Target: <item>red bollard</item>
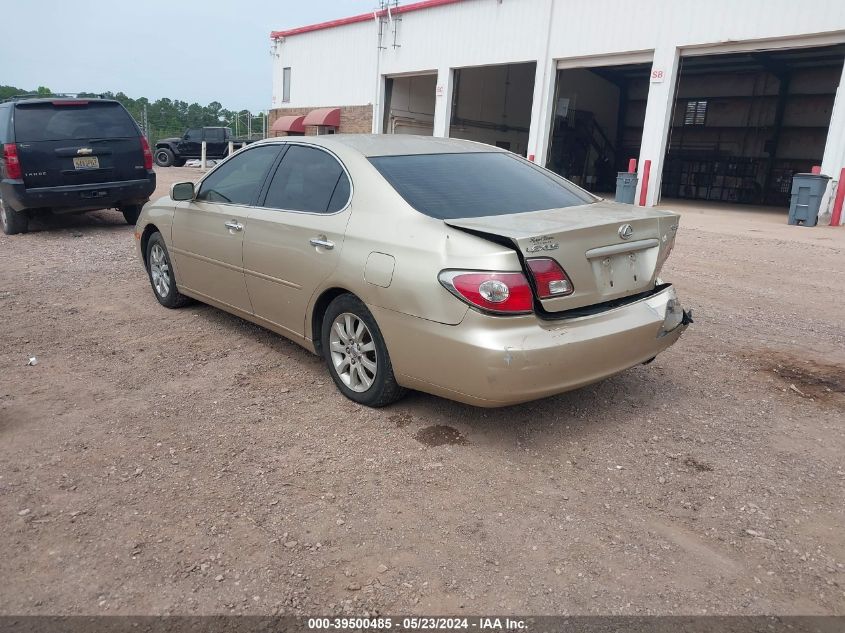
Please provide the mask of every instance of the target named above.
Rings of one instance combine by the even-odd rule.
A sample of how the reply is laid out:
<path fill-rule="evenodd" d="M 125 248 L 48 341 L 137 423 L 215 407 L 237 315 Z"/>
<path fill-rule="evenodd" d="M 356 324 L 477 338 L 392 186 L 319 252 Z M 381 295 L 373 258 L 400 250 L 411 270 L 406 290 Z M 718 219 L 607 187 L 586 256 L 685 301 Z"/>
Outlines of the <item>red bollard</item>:
<path fill-rule="evenodd" d="M 845 167 L 840 172 L 840 176 L 839 180 L 831 217 L 830 226 L 839 226 L 841 221 L 843 205 L 845 202 Z"/>
<path fill-rule="evenodd" d="M 643 172 L 642 185 L 640 195 L 639 206 L 645 206 L 646 204 L 650 173 L 651 164 L 651 160 L 646 160 L 643 165 Z"/>
<path fill-rule="evenodd" d="M 817 175 L 821 174 L 821 167 L 820 165 L 816 165 L 811 168 L 811 173 L 815 175 Z"/>
<path fill-rule="evenodd" d="M 628 173 L 632 173 L 632 174 L 636 172 L 637 163 L 637 159 L 633 158 L 632 157 L 629 161 L 628 168 Z"/>

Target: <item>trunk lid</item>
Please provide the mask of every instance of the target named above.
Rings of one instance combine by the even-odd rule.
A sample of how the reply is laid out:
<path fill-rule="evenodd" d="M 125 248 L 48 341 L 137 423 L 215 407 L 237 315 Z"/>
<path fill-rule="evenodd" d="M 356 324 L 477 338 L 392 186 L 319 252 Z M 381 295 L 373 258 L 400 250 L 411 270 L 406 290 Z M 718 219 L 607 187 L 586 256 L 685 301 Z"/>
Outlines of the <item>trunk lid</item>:
<path fill-rule="evenodd" d="M 507 240 L 514 244 L 523 258 L 547 257 L 556 260 L 569 276 L 575 291 L 567 296 L 541 300 L 542 307 L 549 312 L 559 312 L 601 303 L 648 291 L 654 288 L 656 278 L 673 245 L 680 216 L 671 212 L 601 201 L 596 203 L 556 209 L 474 218 L 443 220 L 447 225 L 479 234 Z"/>
<path fill-rule="evenodd" d="M 82 101 L 42 101 L 30 104 L 18 104 L 15 110 L 15 136 L 25 187 L 32 188 L 92 184 L 139 179 L 145 176 L 144 159 L 139 130 L 126 110 L 118 102 Z"/>

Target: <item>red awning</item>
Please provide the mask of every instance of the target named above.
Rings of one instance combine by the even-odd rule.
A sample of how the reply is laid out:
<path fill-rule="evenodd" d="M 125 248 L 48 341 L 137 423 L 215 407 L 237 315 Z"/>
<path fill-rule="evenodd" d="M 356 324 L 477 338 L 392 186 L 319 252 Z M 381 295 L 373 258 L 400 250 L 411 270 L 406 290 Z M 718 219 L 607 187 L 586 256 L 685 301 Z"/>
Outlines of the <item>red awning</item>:
<path fill-rule="evenodd" d="M 290 116 L 281 116 L 275 121 L 271 127 L 271 131 L 276 132 L 295 132 L 304 133 L 305 131 L 303 121 L 306 116 Z"/>
<path fill-rule="evenodd" d="M 339 127 L 340 123 L 340 108 L 322 108 L 313 110 L 306 115 L 302 125 L 306 126 L 322 126 Z"/>

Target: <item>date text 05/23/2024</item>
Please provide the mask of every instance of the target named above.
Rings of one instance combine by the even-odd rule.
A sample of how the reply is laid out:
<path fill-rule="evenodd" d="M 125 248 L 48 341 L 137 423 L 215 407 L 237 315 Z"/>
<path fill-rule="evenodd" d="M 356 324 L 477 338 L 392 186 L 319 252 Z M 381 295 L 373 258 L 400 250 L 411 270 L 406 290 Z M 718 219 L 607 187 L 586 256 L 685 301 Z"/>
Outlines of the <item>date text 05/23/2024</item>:
<path fill-rule="evenodd" d="M 381 617 L 367 618 L 354 617 L 350 618 L 308 618 L 307 625 L 309 630 L 365 630 L 369 629 L 374 631 L 395 629 L 400 630 L 419 630 L 423 631 L 456 630 L 508 631 L 523 631 L 527 628 L 525 620 L 506 617 L 479 617 L 475 618 L 459 617 L 407 617 L 399 618 Z"/>

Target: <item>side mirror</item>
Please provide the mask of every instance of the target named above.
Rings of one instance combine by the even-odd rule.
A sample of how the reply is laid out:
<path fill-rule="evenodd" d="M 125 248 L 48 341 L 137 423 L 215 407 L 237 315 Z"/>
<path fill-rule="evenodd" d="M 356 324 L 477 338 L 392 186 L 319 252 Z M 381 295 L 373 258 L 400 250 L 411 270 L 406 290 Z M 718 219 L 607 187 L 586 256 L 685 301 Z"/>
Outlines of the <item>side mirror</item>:
<path fill-rule="evenodd" d="M 179 182 L 181 183 L 176 183 L 171 186 L 170 195 L 171 199 L 175 201 L 184 201 L 191 200 L 195 197 L 194 184 L 191 182 Z"/>

